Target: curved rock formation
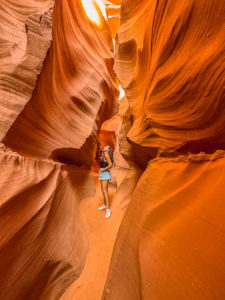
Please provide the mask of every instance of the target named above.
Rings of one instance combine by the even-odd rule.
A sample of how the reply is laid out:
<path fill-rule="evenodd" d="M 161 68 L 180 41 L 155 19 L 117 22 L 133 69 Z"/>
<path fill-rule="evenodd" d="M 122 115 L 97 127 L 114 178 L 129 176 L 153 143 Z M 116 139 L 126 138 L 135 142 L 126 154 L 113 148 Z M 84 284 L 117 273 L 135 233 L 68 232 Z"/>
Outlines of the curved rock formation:
<path fill-rule="evenodd" d="M 72 1 L 58 1 L 55 6 L 53 18 L 53 43 L 46 61 L 36 88 L 31 99 L 9 131 L 4 141 L 7 146 L 24 155 L 47 158 L 52 158 L 61 162 L 91 165 L 93 158 L 97 135 L 103 121 L 113 115 L 117 108 L 116 100 L 117 96 L 117 89 L 115 81 L 115 76 L 112 70 L 113 65 L 112 38 L 107 24 L 100 30 L 91 23 L 87 24 L 80 1 Z"/>
<path fill-rule="evenodd" d="M 55 1 L 51 0 L 38 1 L 34 0 L 27 1 L 23 0 L 12 1 L 2 0 L 0 4 L 0 17 L 1 21 L 0 28 L 0 95 L 0 141 L 3 138 L 31 96 L 36 83 L 37 76 L 41 71 L 43 62 L 50 45 L 52 38 L 52 8 Z"/>
<path fill-rule="evenodd" d="M 53 15 L 53 41 L 31 99 L 13 123 L 14 119 L 6 119 L 0 115 L 4 129 L 4 143 L 9 149 L 1 149 L 1 164 L 0 189 L 1 193 L 0 218 L 1 229 L 0 258 L 1 263 L 0 299 L 58 299 L 68 286 L 79 276 L 84 264 L 88 248 L 88 242 L 79 215 L 79 200 L 94 194 L 93 177 L 90 173 L 90 166 L 94 158 L 97 137 L 102 123 L 116 112 L 118 92 L 113 67 L 113 44 L 108 24 L 102 19 L 103 25 L 100 30 L 86 20 L 80 0 L 58 0 L 55 5 Z M 24 96 L 28 100 L 35 82 L 26 68 L 32 69 L 36 66 L 33 61 L 28 61 L 28 66 L 21 64 L 17 71 L 21 77 L 17 83 L 19 91 L 24 91 L 23 83 L 29 90 Z M 51 1 L 32 1 L 30 8 L 19 1 L 11 20 L 19 19 L 19 13 L 31 15 L 35 12 L 44 13 Z M 20 112 L 22 103 L 18 106 L 17 97 L 1 98 L 1 104 Z M 38 60 L 39 72 L 41 67 L 40 62 L 47 50 L 36 34 L 36 44 L 32 45 L 40 56 Z M 5 8 L 9 14 L 14 2 L 9 1 Z M 13 95 L 17 95 L 17 89 L 9 90 Z M 44 22 L 44 16 L 40 21 L 37 14 L 38 24 Z M 46 33 L 43 38 L 49 42 L 49 37 Z M 10 62 L 5 61 L 5 69 Z M 7 136 L 5 133 L 10 126 Z"/>
<path fill-rule="evenodd" d="M 93 188 L 93 182 L 92 175 L 81 169 L 68 167 L 49 161 L 43 161 L 22 157 L 17 154 L 1 151 L 0 155 L 1 165 L 0 188 L 1 196 L 0 205 L 0 218 L 1 230 L 0 253 L 1 260 L 0 265 L 1 274 L 0 283 L 0 299 L 58 299 L 66 288 L 70 284 L 79 276 L 85 262 L 88 248 L 88 243 L 84 229 L 79 216 L 79 199 L 89 196 Z"/>
<path fill-rule="evenodd" d="M 126 0 L 122 2 L 121 19 L 121 27 L 118 34 L 118 51 L 115 69 L 126 93 L 130 106 L 133 123 L 128 135 L 129 140 L 144 147 L 149 147 L 149 152 L 156 148 L 158 153 L 168 153 L 185 146 L 185 152 L 201 151 L 212 152 L 224 145 L 224 107 L 223 103 L 224 97 L 224 81 L 223 77 L 225 56 L 224 51 L 225 43 L 223 38 L 224 34 L 224 4 L 220 1 L 203 1 L 176 2 L 164 1 L 142 1 L 134 2 Z"/>
<path fill-rule="evenodd" d="M 174 159 L 156 159 L 151 162 L 139 180 L 123 220 L 118 236 L 105 289 L 104 299 L 219 299 L 223 299 L 225 295 L 224 280 L 225 276 L 224 269 L 225 232 L 223 191 L 225 171 L 224 165 L 225 161 L 224 152 L 213 155 L 199 155 Z"/>
<path fill-rule="evenodd" d="M 130 164 L 139 167 L 142 173 L 136 186 L 118 234 L 103 297 L 105 299 L 156 299 L 223 299 L 225 295 L 224 281 L 225 277 L 224 249 L 225 233 L 223 190 L 225 166 L 224 113 L 224 74 L 225 44 L 224 40 L 225 28 L 225 4 L 218 0 L 194 0 L 188 1 L 160 0 L 140 1 L 123 0 L 121 10 L 121 27 L 118 33 L 116 71 L 128 98 L 129 106 L 123 122 L 121 141 L 121 151 Z"/>
<path fill-rule="evenodd" d="M 125 169 L 117 178 L 119 186 L 112 205 L 124 208 L 132 197 L 119 231 L 103 296 L 104 299 L 134 300 L 141 299 L 225 299 L 225 262 L 224 257 L 225 231 L 223 190 L 225 174 L 224 104 L 225 32 L 225 4 L 219 0 L 123 0 L 121 10 L 121 26 L 116 39 L 116 72 L 125 91 L 128 103 L 122 101 L 123 111 L 103 125 L 102 138 L 105 142 L 113 141 L 129 164 L 123 162 L 117 151 L 116 165 Z M 3 0 L 0 5 L 2 18 L 1 55 L 1 106 L 0 118 L 3 142 L 17 153 L 0 148 L 1 173 L 0 178 L 0 222 L 1 228 L 0 251 L 0 299 L 58 299 L 69 285 L 79 276 L 83 267 L 88 249 L 88 243 L 79 214 L 79 200 L 91 196 L 94 190 L 93 179 L 89 172 L 95 153 L 97 139 L 102 123 L 116 112 L 117 85 L 113 69 L 113 45 L 109 25 L 114 37 L 118 22 L 108 24 L 101 15 L 101 28 L 88 21 L 80 0 L 56 0 L 53 17 L 53 42 L 42 69 L 42 64 L 51 41 L 51 8 L 55 2 L 45 0 L 28 3 Z M 120 0 L 105 1 L 108 15 L 118 20 Z M 43 68 L 34 91 L 36 77 Z M 90 206 L 86 202 L 84 212 Z"/>

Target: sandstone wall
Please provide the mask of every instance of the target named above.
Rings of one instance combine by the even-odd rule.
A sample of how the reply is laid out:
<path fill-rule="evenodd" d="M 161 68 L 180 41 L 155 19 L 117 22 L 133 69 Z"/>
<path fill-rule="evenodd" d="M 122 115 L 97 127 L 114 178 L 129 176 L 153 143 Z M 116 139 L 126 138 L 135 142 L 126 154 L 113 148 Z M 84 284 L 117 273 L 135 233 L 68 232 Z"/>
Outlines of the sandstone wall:
<path fill-rule="evenodd" d="M 0 156 L 1 169 L 0 182 L 0 218 L 1 230 L 0 253 L 1 260 L 0 265 L 0 299 L 58 299 L 68 285 L 72 283 L 80 274 L 84 265 L 88 248 L 88 241 L 79 214 L 79 200 L 91 195 L 93 190 L 93 182 L 92 175 L 85 170 L 74 167 L 68 167 L 58 163 L 27 158 L 11 152 L 1 151 Z"/>
<path fill-rule="evenodd" d="M 225 163 L 224 152 L 224 92 L 225 44 L 224 40 L 225 28 L 225 4 L 221 1 L 204 0 L 178 1 L 153 0 L 147 1 L 141 0 L 135 1 L 123 0 L 121 10 L 121 25 L 118 35 L 117 56 L 115 69 L 128 98 L 129 107 L 124 117 L 120 140 L 122 154 L 134 168 L 141 170 L 129 205 L 118 234 L 103 298 L 110 299 L 221 299 L 225 298 L 224 278 L 224 258 L 225 232 L 223 191 Z"/>
<path fill-rule="evenodd" d="M 84 198 L 94 194 L 93 178 L 90 172 L 90 166 L 94 158 L 97 136 L 102 123 L 117 111 L 117 89 L 113 67 L 113 45 L 108 25 L 102 16 L 102 28 L 98 29 L 93 23 L 87 21 L 80 2 L 76 0 L 56 0 L 53 13 L 53 40 L 42 69 L 41 63 L 44 59 L 51 39 L 50 33 L 44 30 L 51 30 L 52 26 L 42 14 L 50 9 L 50 1 L 32 1 L 30 6 L 19 0 L 14 8 L 12 0 L 0 8 L 3 15 L 11 14 L 10 21 L 6 18 L 3 23 L 6 32 L 13 31 L 12 43 L 19 39 L 24 48 L 20 58 L 13 67 L 7 42 L 3 46 L 5 53 L 5 69 L 1 73 L 5 79 L 5 71 L 9 70 L 8 76 L 10 83 L 5 91 L 5 84 L 0 85 L 5 94 L 1 98 L 1 105 L 8 108 L 12 107 L 13 115 L 9 112 L 10 118 L 3 110 L 0 117 L 4 131 L 3 141 L 7 148 L 3 146 L 0 150 L 1 161 L 0 192 L 0 219 L 2 236 L 0 246 L 0 299 L 58 299 L 68 286 L 79 276 L 85 262 L 88 249 L 88 242 L 79 213 L 79 202 Z M 29 20 L 32 24 L 37 22 L 37 26 L 32 25 L 35 33 L 32 37 L 31 49 L 39 56 L 34 58 L 25 45 L 26 41 L 25 24 Z M 15 24 L 22 13 L 24 22 L 20 24 L 22 33 L 16 33 Z M 35 87 L 36 71 L 36 64 L 41 72 Z M 28 35 L 32 34 L 28 25 Z M 29 101 L 34 85 L 35 89 Z M 20 63 L 24 58 L 26 63 Z M 7 39 L 3 33 L 3 39 Z"/>
<path fill-rule="evenodd" d="M 43 62 L 45 58 L 52 39 L 52 11 L 55 1 L 51 0 L 38 1 L 34 0 L 27 1 L 23 0 L 11 1 L 2 0 L 0 4 L 0 17 L 1 21 L 0 28 L 1 35 L 0 36 L 0 97 L 1 101 L 0 106 L 0 140 L 2 140 L 9 129 L 30 98 L 35 87 L 37 76 L 41 71 Z"/>
<path fill-rule="evenodd" d="M 96 141 L 97 135 L 103 121 L 110 117 L 116 112 L 117 104 L 115 100 L 117 96 L 117 89 L 115 81 L 115 76 L 112 69 L 113 65 L 112 39 L 107 23 L 100 30 L 92 24 L 87 22 L 79 1 L 58 1 L 55 6 L 53 18 L 53 26 L 54 30 L 52 46 L 47 57 L 38 83 L 31 99 L 9 131 L 4 141 L 7 146 L 24 155 L 55 159 L 63 162 L 90 165 L 94 155 L 93 151 Z"/>

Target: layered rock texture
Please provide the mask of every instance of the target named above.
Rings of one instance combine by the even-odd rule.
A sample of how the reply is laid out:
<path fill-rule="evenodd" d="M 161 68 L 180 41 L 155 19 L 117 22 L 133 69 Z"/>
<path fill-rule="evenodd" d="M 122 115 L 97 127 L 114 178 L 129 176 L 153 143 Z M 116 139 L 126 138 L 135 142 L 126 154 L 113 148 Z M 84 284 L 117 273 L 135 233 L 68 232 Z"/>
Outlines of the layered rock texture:
<path fill-rule="evenodd" d="M 52 38 L 52 10 L 55 1 L 49 0 L 40 1 L 34 0 L 29 1 L 19 0 L 14 0 L 10 1 L 2 0 L 0 4 L 0 17 L 1 21 L 0 28 L 0 95 L 0 140 L 2 139 L 26 104 L 30 98 L 35 87 L 37 76 L 41 71 L 43 62 L 50 45 Z"/>
<path fill-rule="evenodd" d="M 0 153 L 1 163 L 0 189 L 1 193 L 0 220 L 2 236 L 0 246 L 0 299 L 58 299 L 65 290 L 79 275 L 84 265 L 88 249 L 88 241 L 79 214 L 79 200 L 94 194 L 94 184 L 90 169 L 95 153 L 97 136 L 103 122 L 117 111 L 117 87 L 113 67 L 113 44 L 108 24 L 101 15 L 101 29 L 88 21 L 80 1 L 74 0 L 56 0 L 51 20 L 52 1 L 32 1 L 29 5 L 23 1 L 9 1 L 1 4 L 4 31 L 1 35 L 2 43 L 1 58 L 5 65 L 3 70 L 1 65 L 1 103 L 2 107 L 0 116 L 2 127 L 1 135 L 3 143 Z M 36 86 L 34 80 L 41 71 Z M 52 43 L 46 58 L 46 56 L 52 37 Z M 53 39 L 51 34 L 53 26 Z"/>
<path fill-rule="evenodd" d="M 0 218 L 1 230 L 0 253 L 1 260 L 0 265 L 1 274 L 0 283 L 0 293 L 1 299 L 58 299 L 68 285 L 72 283 L 80 274 L 84 265 L 88 248 L 88 241 L 79 214 L 79 200 L 89 195 L 93 189 L 93 180 L 91 175 L 85 170 L 75 167 L 69 167 L 52 162 L 23 157 L 11 152 L 3 151 L 0 154 L 2 172 L 0 177 L 1 197 Z"/>
<path fill-rule="evenodd" d="M 23 154 L 47 158 L 53 158 L 62 162 L 90 165 L 94 156 L 93 152 L 99 128 L 104 120 L 111 117 L 116 110 L 116 102 L 117 90 L 114 73 L 112 69 L 113 65 L 112 40 L 107 24 L 100 30 L 90 23 L 88 25 L 79 0 L 72 3 L 58 1 L 55 6 L 53 24 L 54 32 L 53 43 L 45 63 L 38 83 L 31 99 L 9 131 L 4 141 L 6 145 Z"/>
<path fill-rule="evenodd" d="M 225 299 L 225 232 L 223 188 L 225 183 L 224 73 L 225 65 L 225 3 L 220 0 L 122 0 L 121 5 L 121 23 L 119 18 L 120 10 L 120 0 L 104 1 L 109 22 L 100 13 L 98 26 L 88 20 L 80 0 L 35 1 L 13 0 L 8 1 L 2 0 L 0 6 L 1 25 L 0 62 L 0 126 L 1 130 L 0 165 L 0 224 L 1 228 L 0 249 L 0 299 L 9 300 L 40 299 L 59 299 L 69 285 L 79 277 L 86 261 L 88 249 L 88 239 L 79 213 L 80 201 L 85 198 L 82 213 L 93 249 L 81 280 L 64 295 L 63 299 L 75 299 L 81 295 L 84 299 L 101 295 L 101 289 L 94 287 L 94 296 L 88 291 L 87 295 L 82 294 L 89 287 L 88 278 L 94 278 L 101 270 L 106 273 L 105 267 L 89 273 L 88 268 L 98 268 L 106 245 L 109 254 L 117 233 L 116 241 L 102 299 L 130 300 L 147 299 L 155 300 L 194 299 Z M 111 144 L 115 150 L 114 176 L 117 187 L 114 197 L 110 193 L 113 211 L 109 226 L 99 219 L 94 203 L 94 180 L 90 172 L 99 139 L 105 144 Z M 115 77 L 114 70 L 126 93 L 117 115 L 118 84 Z M 123 214 L 118 208 L 126 209 L 118 234 L 117 230 Z M 94 226 L 99 226 L 99 236 L 95 236 Z M 105 263 L 109 263 L 108 253 L 104 253 Z M 92 261 L 97 253 L 99 262 Z M 114 67 L 114 50 L 116 54 L 116 62 Z M 99 193 L 98 203 L 103 203 Z M 116 40 L 114 48 L 112 37 Z"/>
<path fill-rule="evenodd" d="M 124 117 L 120 138 L 120 150 L 131 166 L 140 171 L 138 180 L 118 234 L 103 297 L 105 299 L 223 299 L 225 295 L 224 281 L 225 277 L 225 233 L 223 190 L 225 179 L 224 100 L 225 36 L 225 5 L 223 1 L 203 0 L 180 1 L 168 0 L 135 1 L 123 0 L 121 8 L 121 25 L 117 38 L 118 43 L 115 69 L 125 91 L 129 105 Z"/>

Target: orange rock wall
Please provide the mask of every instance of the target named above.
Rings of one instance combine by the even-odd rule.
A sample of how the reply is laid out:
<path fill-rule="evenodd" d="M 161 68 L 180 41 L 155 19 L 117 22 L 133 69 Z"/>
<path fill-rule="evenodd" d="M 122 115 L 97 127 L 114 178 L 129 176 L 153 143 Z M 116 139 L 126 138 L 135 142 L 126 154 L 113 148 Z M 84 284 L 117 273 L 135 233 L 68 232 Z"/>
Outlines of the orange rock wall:
<path fill-rule="evenodd" d="M 223 1 L 205 0 L 178 1 L 170 0 L 133 1 L 123 0 L 121 10 L 121 25 L 118 35 L 117 56 L 115 69 L 125 91 L 130 106 L 124 116 L 120 139 L 121 151 L 131 166 L 140 168 L 139 177 L 119 231 L 104 292 L 103 299 L 156 299 L 223 299 L 225 295 L 224 281 L 225 255 L 225 232 L 223 191 L 225 166 L 224 145 L 224 74 L 225 45 L 224 41 L 225 27 L 225 5 Z"/>
<path fill-rule="evenodd" d="M 1 165 L 0 186 L 0 221 L 1 227 L 0 258 L 0 299 L 58 299 L 65 290 L 80 274 L 84 265 L 88 249 L 88 241 L 79 214 L 79 201 L 94 194 L 94 184 L 93 177 L 90 173 L 90 166 L 94 158 L 97 138 L 102 123 L 116 112 L 118 95 L 113 66 L 112 40 L 108 24 L 104 22 L 101 30 L 86 20 L 80 1 L 75 0 L 56 0 L 53 13 L 53 40 L 32 97 L 15 121 L 1 118 L 5 129 L 10 128 L 3 140 L 7 148 L 0 148 Z M 17 109 L 18 107 L 16 90 L 11 89 L 12 97 L 1 98 L 1 104 Z M 33 4 L 43 10 L 46 1 L 33 1 L 27 13 L 33 12 Z M 36 38 L 35 51 L 43 58 L 43 44 Z M 26 67 L 21 67 L 21 79 L 25 85 L 30 84 L 26 76 Z M 25 14 L 27 8 L 19 1 L 16 10 Z M 5 67 L 11 69 L 10 60 Z M 17 20 L 17 13 L 11 20 Z M 23 91 L 22 84 L 16 82 Z M 12 6 L 12 1 L 7 5 Z"/>
<path fill-rule="evenodd" d="M 112 70 L 113 64 L 112 40 L 108 26 L 105 21 L 103 29 L 99 29 L 92 24 L 87 23 L 80 1 L 56 1 L 53 17 L 53 43 L 44 65 L 41 75 L 32 98 L 11 128 L 4 140 L 5 144 L 21 154 L 32 156 L 55 159 L 61 162 L 91 165 L 94 156 L 93 152 L 98 132 L 103 121 L 111 116 L 116 112 L 117 106 L 116 102 L 117 90 L 114 74 Z"/>
<path fill-rule="evenodd" d="M 186 156 L 175 159 L 155 159 L 149 165 L 138 181 L 130 203 L 123 219 L 117 239 L 105 288 L 104 299 L 184 299 L 223 299 L 225 295 L 224 281 L 225 275 L 224 270 L 225 266 L 224 257 L 225 249 L 224 194 L 223 187 L 225 183 L 225 164 L 224 151 L 213 155 L 191 156 L 187 160 Z"/>
<path fill-rule="evenodd" d="M 88 249 L 88 241 L 79 214 L 79 200 L 92 194 L 93 188 L 93 177 L 85 170 L 69 167 L 48 161 L 43 161 L 22 157 L 17 154 L 0 152 L 1 173 L 0 178 L 0 223 L 1 227 L 0 254 L 1 259 L 0 264 L 0 299 L 58 299 L 68 285 L 72 283 L 80 274 L 84 265 Z"/>
<path fill-rule="evenodd" d="M 125 90 L 130 106 L 133 123 L 128 135 L 129 140 L 141 146 L 149 148 L 149 152 L 165 153 L 172 152 L 182 147 L 182 152 L 197 152 L 201 151 L 212 152 L 218 148 L 224 146 L 224 80 L 223 76 L 225 55 L 224 50 L 225 45 L 224 38 L 224 5 L 222 1 L 171 1 L 138 1 L 134 2 L 127 0 L 123 0 L 121 11 L 121 25 L 118 35 L 118 49 L 115 70 Z"/>
<path fill-rule="evenodd" d="M 0 140 L 2 140 L 9 129 L 30 98 L 35 87 L 37 76 L 41 71 L 43 62 L 52 40 L 52 11 L 55 1 L 49 0 L 40 1 L 34 0 L 24 1 L 26 0 L 11 0 L 13 1 L 2 0 L 0 4 L 0 17 L 1 21 L 0 28 L 0 113 Z"/>

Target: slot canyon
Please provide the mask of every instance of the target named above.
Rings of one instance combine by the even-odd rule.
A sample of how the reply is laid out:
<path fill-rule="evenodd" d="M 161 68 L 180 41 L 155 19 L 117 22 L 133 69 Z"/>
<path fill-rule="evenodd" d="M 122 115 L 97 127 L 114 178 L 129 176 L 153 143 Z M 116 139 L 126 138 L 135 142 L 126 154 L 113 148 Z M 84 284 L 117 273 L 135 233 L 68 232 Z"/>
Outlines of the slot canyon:
<path fill-rule="evenodd" d="M 225 2 L 220 0 L 0 0 L 0 154 L 0 300 L 11 300 L 217 300 L 225 300 L 225 193 L 223 189 L 225 179 Z M 113 165 L 110 171 L 109 194 L 111 216 L 107 219 L 104 212 L 97 209 L 104 201 L 99 176 L 101 148 L 111 146 L 113 150 Z"/>

